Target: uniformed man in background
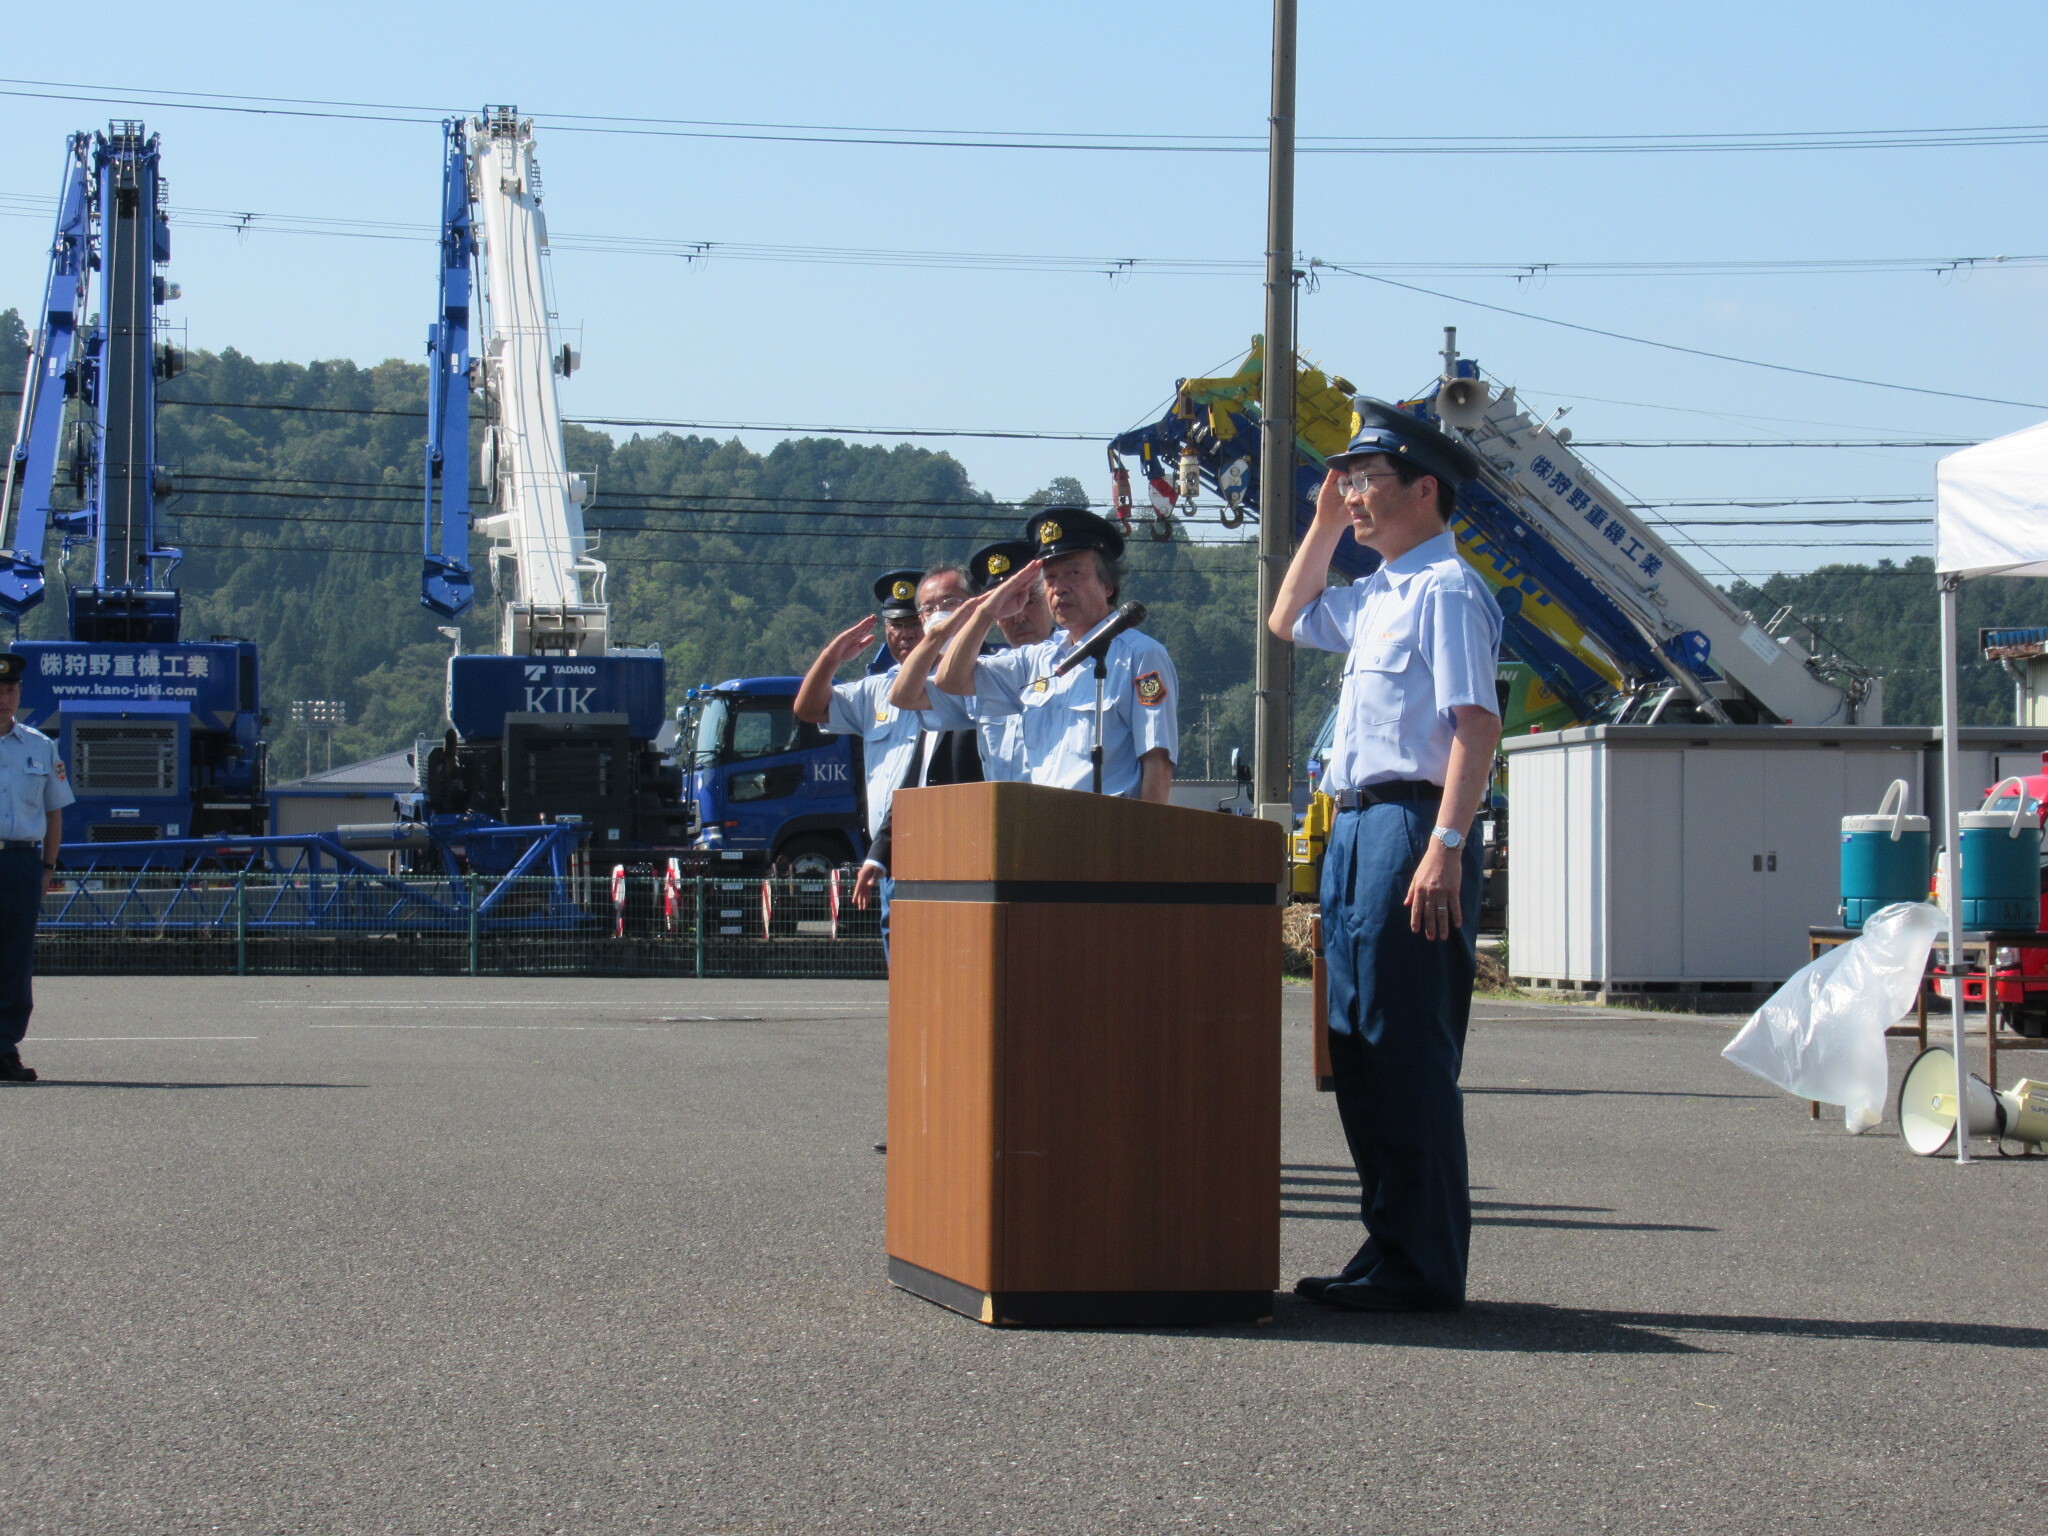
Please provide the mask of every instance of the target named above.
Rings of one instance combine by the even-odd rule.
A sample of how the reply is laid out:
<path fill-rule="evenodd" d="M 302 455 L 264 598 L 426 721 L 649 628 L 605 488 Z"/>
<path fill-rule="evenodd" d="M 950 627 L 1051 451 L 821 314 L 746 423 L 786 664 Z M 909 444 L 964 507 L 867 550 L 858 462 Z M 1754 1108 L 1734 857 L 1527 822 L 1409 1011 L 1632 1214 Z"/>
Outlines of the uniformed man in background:
<path fill-rule="evenodd" d="M 1057 679 L 1051 674 L 1059 661 L 1114 611 L 1122 591 L 1124 538 L 1113 523 L 1083 508 L 1045 507 L 1027 523 L 1023 538 L 1033 558 L 955 614 L 934 683 L 943 692 L 972 700 L 977 718 L 1019 717 L 1024 748 L 1025 777 L 1036 784 L 1086 790 L 1092 785 L 1091 751 L 1097 726 L 1093 669 L 1084 665 Z M 1132 628 L 1110 642 L 1101 724 L 1104 793 L 1167 803 L 1178 746 L 1177 677 L 1170 657 L 1159 641 Z M 1056 631 L 1046 640 L 983 656 L 982 644 L 992 626 L 1026 613 L 1041 579 Z"/>
<path fill-rule="evenodd" d="M 1312 1299 L 1363 1312 L 1450 1310 L 1463 1306 L 1471 1225 L 1468 1170 L 1459 1079 L 1473 984 L 1482 869 L 1474 826 L 1501 732 L 1495 683 L 1502 617 L 1483 583 L 1458 556 L 1448 528 L 1457 490 L 1478 472 L 1471 452 L 1433 426 L 1381 402 L 1361 402 L 1361 427 L 1345 453 L 1331 457 L 1313 521 L 1281 586 L 1267 624 L 1275 635 L 1347 656 L 1325 788 L 1339 806 L 1324 858 L 1320 896 L 1335 1097 L 1361 1185 L 1365 1243 L 1339 1274 L 1303 1278 L 1295 1290 Z M 1325 587 L 1332 555 L 1346 528 L 1384 562 L 1374 573 L 1348 586 Z"/>
<path fill-rule="evenodd" d="M 871 843 L 880 833 L 894 789 L 904 782 L 918 748 L 921 725 L 916 714 L 899 710 L 887 700 L 897 669 L 924 635 L 918 596 L 928 577 L 921 569 L 900 569 L 878 577 L 873 588 L 886 644 L 894 661 L 890 667 L 841 684 L 832 680 L 840 667 L 859 656 L 874 638 L 877 616 L 867 617 L 834 636 L 818 654 L 802 680 L 792 709 L 797 717 L 835 734 L 860 735 L 863 745 L 867 833 Z M 950 584 L 956 597 L 965 597 L 965 574 L 954 569 L 944 582 L 933 582 L 933 591 Z M 881 925 L 886 955 L 889 887 L 881 887 Z"/>
<path fill-rule="evenodd" d="M 972 698 L 963 699 L 928 686 L 930 669 L 936 665 L 945 643 L 946 625 L 927 622 L 927 635 L 903 663 L 891 690 L 891 700 L 900 707 L 920 710 L 927 729 L 950 732 L 973 727 L 979 733 L 982 777 L 991 781 L 1017 781 L 1026 778 L 1021 714 L 1008 714 L 985 719 L 976 711 Z M 977 548 L 967 563 L 969 593 L 977 596 L 987 592 L 1034 557 L 1034 546 L 1022 540 L 1003 540 Z M 1030 598 L 1018 612 L 997 622 L 1006 648 L 1040 644 L 1053 634 L 1054 625 L 1042 578 L 1034 584 Z"/>
<path fill-rule="evenodd" d="M 36 929 L 42 897 L 53 883 L 62 837 L 62 810 L 76 799 L 52 739 L 16 719 L 26 661 L 17 654 L 0 654 L 0 1082 L 34 1082 L 38 1073 L 23 1064 L 18 1051 L 33 1009 L 32 974 Z"/>

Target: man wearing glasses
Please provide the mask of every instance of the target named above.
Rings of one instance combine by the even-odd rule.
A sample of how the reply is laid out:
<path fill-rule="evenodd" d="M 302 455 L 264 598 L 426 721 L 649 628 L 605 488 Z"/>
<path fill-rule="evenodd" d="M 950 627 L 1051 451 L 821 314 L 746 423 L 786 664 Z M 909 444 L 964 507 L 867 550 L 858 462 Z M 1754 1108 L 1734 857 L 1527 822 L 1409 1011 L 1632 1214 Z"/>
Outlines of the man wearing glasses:
<path fill-rule="evenodd" d="M 1324 1303 L 1372 1313 L 1455 1309 L 1463 1305 L 1471 1219 L 1459 1076 L 1474 975 L 1481 867 L 1473 829 L 1501 731 L 1495 687 L 1501 618 L 1490 593 L 1457 554 L 1448 527 L 1457 492 L 1479 469 L 1470 451 L 1431 425 L 1381 401 L 1360 401 L 1360 428 L 1346 452 L 1331 457 L 1312 523 L 1280 588 L 1268 627 L 1283 639 L 1347 655 L 1326 788 L 1339 808 L 1325 854 L 1320 892 L 1336 1099 L 1361 1186 L 1366 1242 L 1339 1274 L 1303 1278 L 1296 1293 Z M 1348 586 L 1325 588 L 1333 552 L 1346 530 L 1383 560 L 1376 572 Z"/>

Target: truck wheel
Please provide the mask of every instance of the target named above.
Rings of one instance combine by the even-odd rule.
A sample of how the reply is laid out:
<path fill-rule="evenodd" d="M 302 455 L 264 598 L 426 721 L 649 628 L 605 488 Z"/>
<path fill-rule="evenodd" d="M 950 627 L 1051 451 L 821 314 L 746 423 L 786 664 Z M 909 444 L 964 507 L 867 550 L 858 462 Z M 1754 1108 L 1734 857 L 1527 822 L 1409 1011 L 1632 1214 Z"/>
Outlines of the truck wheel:
<path fill-rule="evenodd" d="M 842 840 L 821 834 L 795 837 L 775 851 L 774 861 L 786 863 L 793 875 L 805 878 L 820 878 L 849 861 L 847 846 Z"/>

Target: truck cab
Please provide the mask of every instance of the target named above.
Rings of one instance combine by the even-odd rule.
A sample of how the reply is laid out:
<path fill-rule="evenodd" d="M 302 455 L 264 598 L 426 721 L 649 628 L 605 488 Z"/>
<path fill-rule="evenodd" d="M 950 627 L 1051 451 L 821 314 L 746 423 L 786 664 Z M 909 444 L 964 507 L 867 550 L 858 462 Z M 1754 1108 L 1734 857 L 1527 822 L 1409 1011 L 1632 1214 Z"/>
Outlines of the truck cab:
<path fill-rule="evenodd" d="M 793 675 L 736 679 L 691 690 L 679 713 L 678 755 L 684 758 L 698 814 L 698 845 L 729 859 L 736 853 L 749 864 L 782 865 L 797 874 L 817 874 L 860 860 L 867 848 L 859 739 L 830 733 L 795 717 L 793 706 L 801 679 Z"/>

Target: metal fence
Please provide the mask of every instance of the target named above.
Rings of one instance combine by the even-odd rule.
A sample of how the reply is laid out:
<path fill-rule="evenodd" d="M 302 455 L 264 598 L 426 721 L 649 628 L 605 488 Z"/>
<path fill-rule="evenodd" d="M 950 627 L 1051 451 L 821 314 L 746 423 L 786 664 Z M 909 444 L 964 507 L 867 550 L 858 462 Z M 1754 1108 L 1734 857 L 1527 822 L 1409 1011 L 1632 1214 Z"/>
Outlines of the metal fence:
<path fill-rule="evenodd" d="M 108 872 L 66 879 L 44 899 L 38 930 L 37 969 L 42 974 L 388 974 L 883 978 L 878 910 L 853 907 L 850 879 L 626 876 L 427 877 L 257 872 Z"/>

